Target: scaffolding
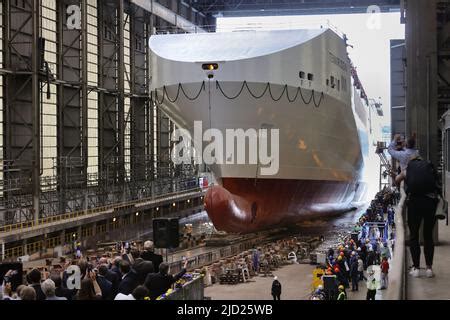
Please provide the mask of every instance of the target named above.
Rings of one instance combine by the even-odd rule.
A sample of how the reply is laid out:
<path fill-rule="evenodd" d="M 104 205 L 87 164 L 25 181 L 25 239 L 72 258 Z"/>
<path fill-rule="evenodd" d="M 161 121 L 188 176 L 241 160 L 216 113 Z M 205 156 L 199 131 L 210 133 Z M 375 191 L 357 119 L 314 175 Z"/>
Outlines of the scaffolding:
<path fill-rule="evenodd" d="M 379 171 L 380 169 L 379 180 L 379 190 L 383 190 L 385 187 L 389 187 L 391 183 L 390 179 L 395 179 L 396 174 L 392 167 L 392 166 L 384 152 L 387 148 L 386 146 L 386 142 L 377 142 L 377 145 L 376 152 L 380 158 L 380 164 Z"/>
<path fill-rule="evenodd" d="M 121 0 L 1 0 L 0 5 L 0 226 L 28 222 L 35 222 L 40 219 L 93 208 L 191 190 L 198 188 L 198 168 L 194 165 L 174 166 L 170 160 L 173 143 L 169 137 L 176 125 L 151 102 L 149 91 L 150 83 L 150 51 L 147 44 L 148 37 L 171 24 L 131 1 Z M 185 16 L 195 23 L 202 22 L 202 17 L 188 12 Z M 174 28 L 174 32 L 180 32 L 181 28 Z"/>

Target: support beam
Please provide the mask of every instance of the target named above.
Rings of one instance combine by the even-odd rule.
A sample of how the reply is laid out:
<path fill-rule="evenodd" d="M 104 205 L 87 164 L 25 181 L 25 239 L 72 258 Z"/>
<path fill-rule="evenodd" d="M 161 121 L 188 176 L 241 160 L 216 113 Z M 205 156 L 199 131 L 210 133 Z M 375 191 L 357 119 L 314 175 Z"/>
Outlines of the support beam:
<path fill-rule="evenodd" d="M 139 6 L 170 23 L 171 24 L 181 29 L 191 33 L 195 33 L 206 32 L 206 29 L 196 25 L 188 20 L 182 17 L 176 13 L 153 0 L 131 0 L 131 2 Z"/>
<path fill-rule="evenodd" d="M 124 29 L 125 25 L 124 14 L 124 0 L 118 0 L 119 3 L 117 15 L 118 19 L 118 37 L 117 41 L 118 49 L 118 83 L 117 81 L 118 89 L 118 138 L 118 157 L 119 161 L 118 176 L 118 183 L 122 185 L 125 181 L 125 106 L 124 108 L 125 100 L 125 82 L 124 77 L 125 77 L 124 44 Z"/>
<path fill-rule="evenodd" d="M 407 136 L 417 132 L 417 146 L 422 156 L 430 161 L 437 167 L 439 166 L 438 151 L 438 122 L 437 85 L 437 41 L 436 0 L 431 0 L 426 2 L 416 1 L 408 1 L 406 31 L 407 65 L 407 86 L 406 109 L 406 128 Z"/>
<path fill-rule="evenodd" d="M 81 101 L 82 115 L 81 113 L 82 121 L 82 150 L 81 154 L 82 158 L 82 167 L 83 187 L 86 188 L 87 186 L 87 178 L 88 156 L 88 25 L 87 18 L 88 20 L 87 0 L 81 0 L 82 9 L 81 7 L 82 17 L 82 33 L 81 37 L 82 41 L 81 60 L 82 60 L 81 65 L 82 70 L 81 75 L 82 82 L 81 87 L 81 94 L 82 98 Z"/>
<path fill-rule="evenodd" d="M 39 76 L 40 68 L 40 54 L 38 45 L 39 41 L 40 15 L 40 0 L 33 0 L 32 11 L 33 16 L 32 19 L 33 29 L 32 33 L 33 37 L 32 42 L 32 53 L 31 57 L 32 61 L 32 97 L 33 119 L 33 139 L 32 146 L 33 144 L 32 179 L 32 188 L 34 221 L 37 225 L 39 219 L 40 207 L 40 190 L 41 162 L 41 129 L 40 125 L 41 121 L 40 86 Z"/>

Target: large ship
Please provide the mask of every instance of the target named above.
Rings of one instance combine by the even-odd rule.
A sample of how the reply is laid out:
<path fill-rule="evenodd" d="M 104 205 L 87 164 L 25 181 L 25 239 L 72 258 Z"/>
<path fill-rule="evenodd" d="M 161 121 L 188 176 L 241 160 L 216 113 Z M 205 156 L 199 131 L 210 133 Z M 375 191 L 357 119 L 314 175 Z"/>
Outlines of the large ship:
<path fill-rule="evenodd" d="M 304 219 L 339 214 L 352 209 L 354 201 L 360 200 L 365 190 L 361 173 L 368 150 L 366 98 L 347 53 L 346 41 L 330 29 L 303 30 L 157 35 L 150 38 L 152 76 L 151 83 L 153 101 L 179 126 L 194 135 L 194 121 L 201 121 L 204 129 L 215 128 L 225 134 L 226 129 L 279 129 L 279 170 L 273 175 L 262 175 L 260 163 L 235 164 L 227 160 L 234 155 L 225 155 L 226 162 L 213 164 L 210 168 L 218 183 L 210 187 L 205 197 L 205 208 L 216 229 L 233 233 L 247 233 L 294 224 Z"/>

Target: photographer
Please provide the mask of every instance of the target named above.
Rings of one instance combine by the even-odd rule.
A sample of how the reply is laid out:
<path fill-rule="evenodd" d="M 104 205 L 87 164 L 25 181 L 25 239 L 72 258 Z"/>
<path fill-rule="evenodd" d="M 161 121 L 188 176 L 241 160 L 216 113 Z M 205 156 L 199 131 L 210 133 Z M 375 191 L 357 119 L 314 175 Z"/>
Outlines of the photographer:
<path fill-rule="evenodd" d="M 401 140 L 401 135 L 396 134 L 393 141 L 391 143 L 388 148 L 388 153 L 395 159 L 399 161 L 400 165 L 401 172 L 395 179 L 396 183 L 400 184 L 400 183 L 404 178 L 406 168 L 411 158 L 419 156 L 419 152 L 416 148 L 416 135 L 414 134 L 405 142 Z M 405 149 L 401 148 L 402 146 L 405 146 Z"/>
<path fill-rule="evenodd" d="M 20 297 L 20 290 L 25 287 L 22 283 L 22 271 L 15 269 L 9 269 L 1 279 L 0 286 L 0 300 L 20 300 L 19 295 Z"/>
<path fill-rule="evenodd" d="M 12 286 L 11 279 L 14 275 L 15 270 L 9 270 L 5 275 L 3 279 L 2 283 L 0 287 L 0 300 L 14 300 L 12 296 Z"/>

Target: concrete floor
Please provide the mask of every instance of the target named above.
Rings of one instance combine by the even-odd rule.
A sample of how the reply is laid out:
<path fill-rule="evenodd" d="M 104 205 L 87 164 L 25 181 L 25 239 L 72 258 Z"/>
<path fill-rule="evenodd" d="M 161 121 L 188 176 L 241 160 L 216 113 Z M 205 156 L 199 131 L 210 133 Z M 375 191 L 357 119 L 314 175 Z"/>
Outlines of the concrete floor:
<path fill-rule="evenodd" d="M 250 282 L 233 285 L 222 285 L 218 284 L 205 288 L 205 297 L 209 297 L 213 300 L 272 300 L 271 292 L 271 288 L 273 277 L 267 277 L 260 276 L 252 278 Z M 282 285 L 282 291 L 281 300 L 309 300 L 312 286 L 312 273 L 315 267 L 311 265 L 299 264 L 285 266 L 273 272 L 278 278 Z M 347 290 L 348 300 L 365 300 L 367 290 L 364 282 L 359 282 L 359 291 L 355 292 L 351 292 L 351 290 Z M 376 300 L 382 300 L 382 291 L 378 290 Z"/>
<path fill-rule="evenodd" d="M 273 277 L 258 276 L 253 278 L 245 284 L 229 285 L 222 285 L 218 284 L 205 288 L 205 296 L 209 297 L 213 300 L 272 300 L 271 289 Z M 296 264 L 283 267 L 273 272 L 281 283 L 282 287 L 282 291 L 281 300 L 308 300 L 311 291 L 312 281 L 312 273 L 315 266 L 303 264 Z"/>
<path fill-rule="evenodd" d="M 450 282 L 450 227 L 445 225 L 445 220 L 439 222 L 439 245 L 435 247 L 434 263 L 433 268 L 436 276 L 433 278 L 428 278 L 424 277 L 425 269 L 421 269 L 421 278 L 414 278 L 408 275 L 407 276 L 407 300 L 450 300 L 450 294 L 449 286 Z M 407 266 L 412 265 L 409 247 L 407 247 Z M 421 257 L 421 267 L 425 268 L 425 261 L 423 253 L 423 247 L 421 247 L 422 252 Z"/>

